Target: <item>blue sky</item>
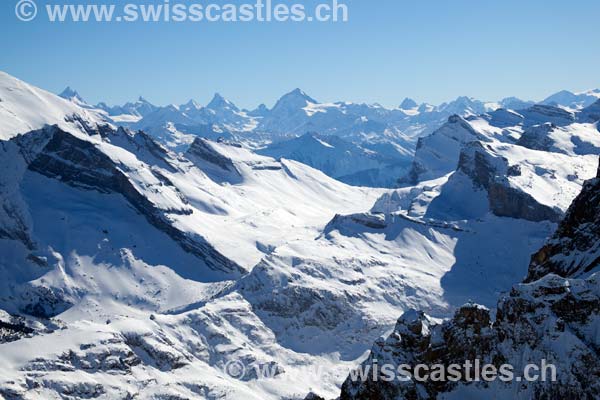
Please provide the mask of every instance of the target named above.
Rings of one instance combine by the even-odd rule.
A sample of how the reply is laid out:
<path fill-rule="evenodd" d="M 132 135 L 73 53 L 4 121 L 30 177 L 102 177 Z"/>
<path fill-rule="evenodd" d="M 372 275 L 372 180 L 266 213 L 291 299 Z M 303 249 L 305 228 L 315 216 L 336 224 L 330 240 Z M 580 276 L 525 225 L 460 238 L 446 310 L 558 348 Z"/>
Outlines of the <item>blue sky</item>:
<path fill-rule="evenodd" d="M 0 51 L 0 69 L 48 90 L 60 91 L 67 85 L 74 87 L 90 102 L 122 103 L 142 95 L 156 104 L 181 103 L 191 98 L 206 103 L 216 91 L 245 108 L 263 102 L 270 106 L 283 93 L 299 87 L 320 101 L 342 100 L 376 102 L 390 106 L 398 105 L 405 96 L 437 104 L 463 94 L 491 101 L 511 95 L 537 100 L 560 89 L 581 90 L 600 87 L 600 22 L 600 2 L 593 0 L 558 1 L 554 0 L 457 0 L 453 1 L 347 0 L 351 20 L 346 23 L 141 23 L 125 24 L 72 23 L 54 24 L 44 21 L 43 15 L 28 23 L 18 21 L 14 15 L 15 0 L 5 0 L 0 3 Z M 37 0 L 40 9 L 49 1 Z"/>

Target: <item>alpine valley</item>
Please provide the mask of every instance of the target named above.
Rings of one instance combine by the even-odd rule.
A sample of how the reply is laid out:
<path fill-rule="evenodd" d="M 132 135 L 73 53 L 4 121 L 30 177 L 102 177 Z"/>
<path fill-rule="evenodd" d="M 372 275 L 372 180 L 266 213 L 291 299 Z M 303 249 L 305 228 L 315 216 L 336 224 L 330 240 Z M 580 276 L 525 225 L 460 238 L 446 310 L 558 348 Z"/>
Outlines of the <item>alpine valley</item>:
<path fill-rule="evenodd" d="M 322 103 L 297 89 L 281 97 L 274 106 L 244 110 L 218 94 L 205 107 L 192 100 L 182 105 L 156 106 L 142 98 L 121 106 L 91 105 L 69 87 L 59 97 L 0 71 L 0 399 L 204 399 L 251 400 L 353 399 L 362 400 L 499 398 L 504 399 L 600 398 L 600 277 L 600 168 L 600 89 L 580 93 L 560 92 L 539 103 L 512 98 L 494 102 L 463 97 L 437 106 L 406 99 L 394 110 L 376 104 Z M 420 362 L 451 363 L 465 356 L 520 365 L 546 358 L 557 363 L 560 380 L 552 385 L 532 382 L 455 383 L 444 385 L 350 380 L 349 371 L 377 360 L 396 364 Z"/>

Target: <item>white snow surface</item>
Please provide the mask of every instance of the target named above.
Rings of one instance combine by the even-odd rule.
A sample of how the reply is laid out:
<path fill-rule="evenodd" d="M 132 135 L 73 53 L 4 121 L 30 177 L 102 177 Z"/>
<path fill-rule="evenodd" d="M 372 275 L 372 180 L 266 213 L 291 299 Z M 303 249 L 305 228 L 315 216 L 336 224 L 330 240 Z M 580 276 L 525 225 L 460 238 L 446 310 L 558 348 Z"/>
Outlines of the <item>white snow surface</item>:
<path fill-rule="evenodd" d="M 262 156 L 232 143 L 203 140 L 204 156 L 158 152 L 142 135 L 121 129 L 105 137 L 87 134 L 78 123 L 66 123 L 63 117 L 75 114 L 92 125 L 103 121 L 94 113 L 2 73 L 0 87 L 1 144 L 7 157 L 0 159 L 0 193 L 10 212 L 0 212 L 0 227 L 16 232 L 24 226 L 34 245 L 0 235 L 0 307 L 15 315 L 40 299 L 56 302 L 57 314 L 49 320 L 34 320 L 42 328 L 33 336 L 0 345 L 0 390 L 28 399 L 58 399 L 65 396 L 107 399 L 135 397 L 142 399 L 170 398 L 229 399 L 302 399 L 311 390 L 329 399 L 339 396 L 339 386 L 375 340 L 392 328 L 398 316 L 408 309 L 423 309 L 439 318 L 448 317 L 454 308 L 472 300 L 494 307 L 495 299 L 525 275 L 529 257 L 554 230 L 555 224 L 498 217 L 489 212 L 486 194 L 456 168 L 462 146 L 475 139 L 484 142 L 490 157 L 504 157 L 509 165 L 520 165 L 521 175 L 508 177 L 508 185 L 532 196 L 538 202 L 564 211 L 585 181 L 596 173 L 597 156 L 576 153 L 563 138 L 577 135 L 596 145 L 592 124 L 573 124 L 563 128 L 555 140 L 566 152 L 558 153 L 529 149 L 515 144 L 511 137 L 523 133 L 520 126 L 497 128 L 482 118 L 460 119 L 461 129 L 445 128 L 442 135 L 425 142 L 429 154 L 421 159 L 430 179 L 406 188 L 391 190 L 347 186 L 300 162 Z M 74 187 L 27 169 L 28 156 L 17 151 L 14 136 L 39 128 L 52 123 L 93 146 L 123 172 L 131 186 L 163 214 L 170 225 L 193 238 L 200 237 L 246 271 L 241 277 L 213 270 L 146 219 L 121 195 Z M 280 105 L 282 117 L 299 106 L 314 117 L 330 109 L 358 107 L 349 103 L 319 106 L 303 92 L 295 91 Z M 223 371 L 229 362 L 273 367 L 279 372 L 273 379 L 248 375 L 238 380 Z M 229 102 L 216 95 L 212 106 L 230 115 L 242 113 Z M 460 102 L 476 111 L 478 104 L 465 97 Z M 33 154 L 45 143 L 31 143 L 27 149 Z M 322 367 L 322 377 L 307 372 Z M 373 105 L 372 113 L 385 112 Z"/>
<path fill-rule="evenodd" d="M 61 98 L 51 93 L 32 86 L 5 73 L 0 71 L 0 122 L 0 140 L 8 140 L 17 135 L 41 128 L 47 124 L 57 124 L 62 128 L 68 131 L 77 130 L 76 123 L 64 121 L 66 117 L 79 116 L 91 123 L 106 123 L 99 112 L 85 109 L 70 101 Z"/>

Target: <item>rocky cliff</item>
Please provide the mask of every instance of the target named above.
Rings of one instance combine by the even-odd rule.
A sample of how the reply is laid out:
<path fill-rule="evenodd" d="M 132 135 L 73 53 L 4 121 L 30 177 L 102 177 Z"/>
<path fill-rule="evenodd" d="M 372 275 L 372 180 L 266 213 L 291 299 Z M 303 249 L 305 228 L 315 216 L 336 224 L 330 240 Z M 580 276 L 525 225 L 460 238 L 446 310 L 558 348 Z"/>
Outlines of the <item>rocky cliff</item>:
<path fill-rule="evenodd" d="M 398 321 L 392 334 L 377 341 L 361 368 L 372 371 L 375 365 L 439 365 L 464 364 L 466 360 L 499 366 L 510 364 L 514 369 L 515 379 L 506 382 L 497 380 L 491 382 L 459 380 L 423 381 L 412 379 L 406 381 L 382 379 L 381 372 L 367 375 L 367 379 L 353 379 L 352 373 L 342 386 L 341 400 L 359 400 L 467 398 L 560 399 L 570 398 L 597 399 L 600 395 L 600 358 L 597 332 L 600 325 L 600 275 L 593 273 L 598 263 L 598 247 L 600 243 L 600 179 L 596 178 L 587 183 L 548 244 L 533 257 L 526 281 L 513 287 L 512 291 L 498 301 L 495 318 L 487 308 L 473 304 L 467 304 L 460 308 L 450 320 L 440 323 L 420 311 L 408 311 Z M 543 365 L 543 359 L 555 366 L 557 380 L 532 382 L 521 379 L 520 373 L 527 364 Z"/>
<path fill-rule="evenodd" d="M 600 264 L 600 167 L 598 168 L 598 176 L 594 179 L 587 181 L 582 192 L 574 201 L 553 237 L 548 242 L 544 247 L 533 256 L 527 279 L 528 283 L 550 273 L 565 277 L 577 277 L 596 271 Z"/>

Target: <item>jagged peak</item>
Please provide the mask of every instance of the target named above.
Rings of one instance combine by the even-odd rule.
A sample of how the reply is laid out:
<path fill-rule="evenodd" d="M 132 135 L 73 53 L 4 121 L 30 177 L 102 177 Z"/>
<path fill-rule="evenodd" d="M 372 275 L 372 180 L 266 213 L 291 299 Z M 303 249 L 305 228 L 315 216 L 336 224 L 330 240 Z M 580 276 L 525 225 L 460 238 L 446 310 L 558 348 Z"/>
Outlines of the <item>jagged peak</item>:
<path fill-rule="evenodd" d="M 215 93 L 212 99 L 207 106 L 207 108 L 215 110 L 215 109 L 230 108 L 237 111 L 238 109 L 235 105 L 235 104 L 228 100 L 219 93 Z"/>
<path fill-rule="evenodd" d="M 401 110 L 402 109 L 407 110 L 413 109 L 418 107 L 418 105 L 413 99 L 406 97 L 402 102 L 400 105 Z"/>
<path fill-rule="evenodd" d="M 73 89 L 69 86 L 67 86 L 58 96 L 68 100 L 76 100 L 80 102 L 85 103 L 83 99 L 76 90 Z"/>
<path fill-rule="evenodd" d="M 300 100 L 305 101 L 311 103 L 318 104 L 318 101 L 314 99 L 307 94 L 302 90 L 299 88 L 297 88 L 284 95 L 279 99 L 278 104 L 283 102 Z"/>
<path fill-rule="evenodd" d="M 193 99 L 190 99 L 189 101 L 181 106 L 181 108 L 187 108 L 200 109 L 201 107 L 200 103 L 199 103 Z"/>
<path fill-rule="evenodd" d="M 527 277 L 524 282 L 533 282 L 551 273 L 562 277 L 579 278 L 598 271 L 600 264 L 600 250 L 598 245 L 600 221 L 600 162 L 599 164 L 596 179 L 587 180 L 581 192 L 572 203 L 554 235 L 547 242 L 544 247 L 532 256 Z"/>

